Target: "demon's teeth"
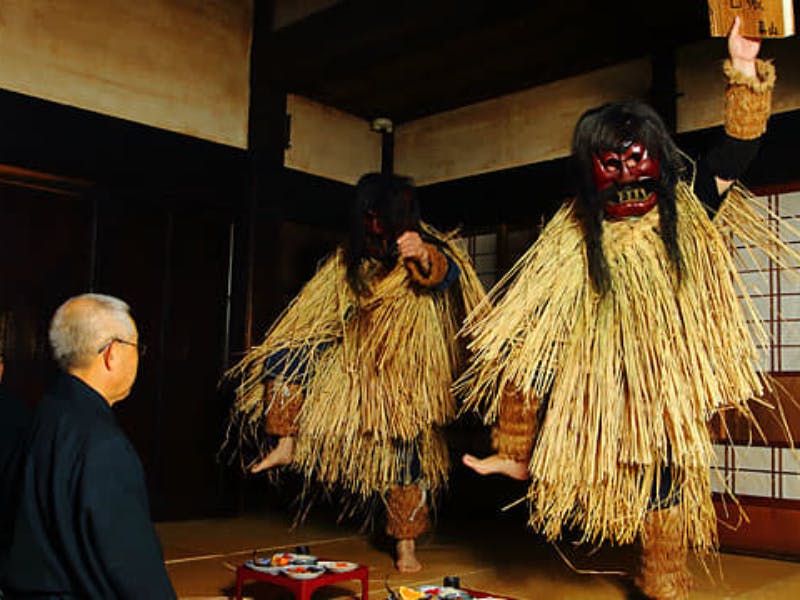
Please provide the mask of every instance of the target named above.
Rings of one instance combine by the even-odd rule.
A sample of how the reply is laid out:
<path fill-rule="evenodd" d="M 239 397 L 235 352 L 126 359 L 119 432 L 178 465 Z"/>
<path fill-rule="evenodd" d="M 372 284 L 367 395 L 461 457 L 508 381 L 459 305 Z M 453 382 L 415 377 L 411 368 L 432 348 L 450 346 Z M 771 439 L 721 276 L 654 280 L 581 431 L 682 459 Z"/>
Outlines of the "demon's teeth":
<path fill-rule="evenodd" d="M 641 187 L 635 188 L 625 188 L 617 191 L 617 200 L 619 204 L 630 202 L 644 201 L 648 195 L 645 189 Z"/>

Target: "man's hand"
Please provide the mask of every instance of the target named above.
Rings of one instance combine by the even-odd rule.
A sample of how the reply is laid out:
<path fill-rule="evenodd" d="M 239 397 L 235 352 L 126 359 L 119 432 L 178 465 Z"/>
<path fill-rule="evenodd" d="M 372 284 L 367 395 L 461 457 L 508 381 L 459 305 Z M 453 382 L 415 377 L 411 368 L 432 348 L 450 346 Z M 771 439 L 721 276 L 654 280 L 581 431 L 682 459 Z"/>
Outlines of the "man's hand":
<path fill-rule="evenodd" d="M 415 260 L 426 273 L 431 269 L 430 256 L 427 248 L 418 233 L 413 231 L 405 231 L 397 240 L 397 245 L 400 256 L 404 260 Z"/>
<path fill-rule="evenodd" d="M 743 74 L 750 77 L 756 77 L 756 69 L 755 62 L 760 49 L 761 40 L 757 38 L 749 38 L 745 37 L 740 34 L 740 19 L 737 15 L 735 19 L 728 37 L 728 48 L 732 66 L 737 70 Z"/>

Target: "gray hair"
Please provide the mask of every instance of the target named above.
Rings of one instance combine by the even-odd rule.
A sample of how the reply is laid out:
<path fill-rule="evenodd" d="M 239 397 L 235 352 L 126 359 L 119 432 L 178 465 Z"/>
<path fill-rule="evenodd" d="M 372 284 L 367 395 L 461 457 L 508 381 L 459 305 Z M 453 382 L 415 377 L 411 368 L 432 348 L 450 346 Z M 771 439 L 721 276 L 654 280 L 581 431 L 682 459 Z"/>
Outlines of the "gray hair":
<path fill-rule="evenodd" d="M 134 335 L 134 324 L 129 312 L 130 308 L 124 301 L 108 295 L 89 293 L 70 298 L 57 309 L 52 319 L 49 330 L 49 337 L 54 358 L 62 369 L 67 370 L 77 367 L 86 367 L 102 347 L 116 337 L 127 339 Z"/>

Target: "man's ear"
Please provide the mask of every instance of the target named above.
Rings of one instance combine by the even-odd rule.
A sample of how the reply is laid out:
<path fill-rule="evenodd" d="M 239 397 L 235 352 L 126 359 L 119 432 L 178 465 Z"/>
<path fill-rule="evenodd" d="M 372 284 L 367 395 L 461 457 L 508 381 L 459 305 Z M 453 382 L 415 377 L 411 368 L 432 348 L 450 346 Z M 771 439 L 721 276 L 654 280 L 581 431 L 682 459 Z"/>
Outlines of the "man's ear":
<path fill-rule="evenodd" d="M 113 359 L 112 354 L 114 351 L 115 343 L 111 342 L 103 351 L 101 354 L 104 365 L 107 371 L 111 369 L 111 363 Z"/>

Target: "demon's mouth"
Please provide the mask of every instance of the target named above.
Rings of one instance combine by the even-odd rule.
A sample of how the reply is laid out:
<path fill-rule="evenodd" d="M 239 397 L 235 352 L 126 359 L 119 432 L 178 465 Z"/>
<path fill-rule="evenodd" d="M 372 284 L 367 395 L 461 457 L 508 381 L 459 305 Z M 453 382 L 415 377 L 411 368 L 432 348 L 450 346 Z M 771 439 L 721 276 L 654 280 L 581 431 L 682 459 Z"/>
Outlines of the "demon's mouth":
<path fill-rule="evenodd" d="M 658 196 L 653 183 L 638 182 L 640 183 L 619 188 L 613 186 L 604 193 L 604 209 L 607 216 L 613 219 L 620 219 L 640 217 L 650 211 L 657 203 Z"/>

